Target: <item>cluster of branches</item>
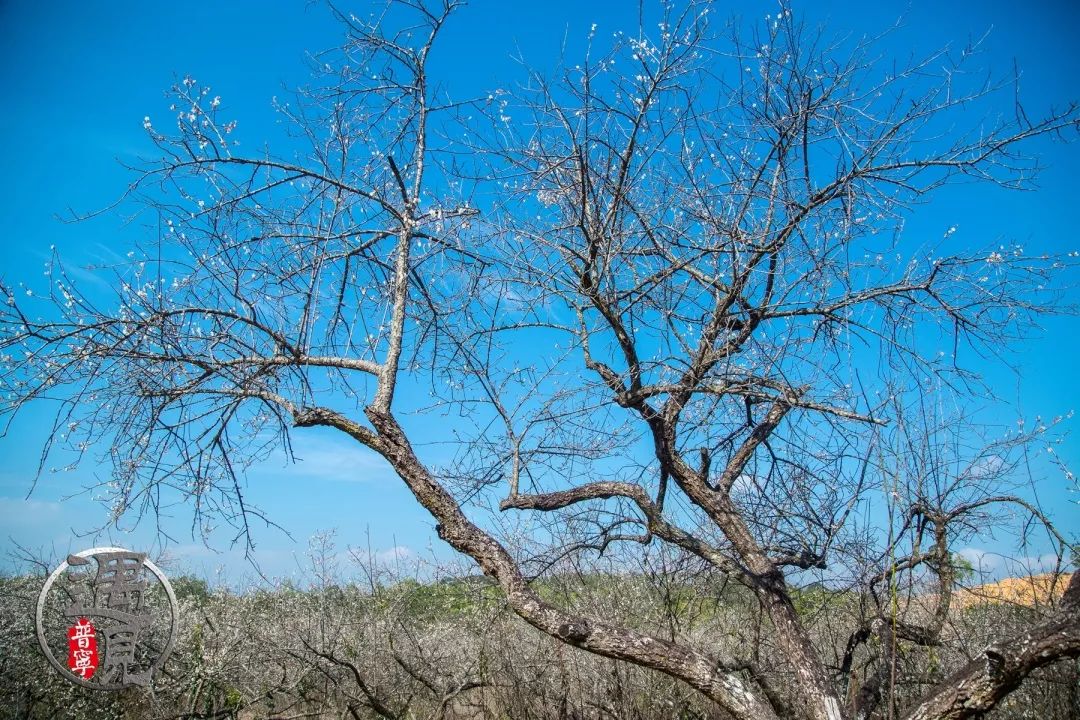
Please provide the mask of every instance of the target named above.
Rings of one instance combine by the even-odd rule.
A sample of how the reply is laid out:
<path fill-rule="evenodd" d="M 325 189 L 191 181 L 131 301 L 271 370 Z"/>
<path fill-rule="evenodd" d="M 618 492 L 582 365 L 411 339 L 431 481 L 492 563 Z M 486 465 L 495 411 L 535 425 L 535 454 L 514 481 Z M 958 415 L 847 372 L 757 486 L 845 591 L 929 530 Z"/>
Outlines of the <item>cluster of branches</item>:
<path fill-rule="evenodd" d="M 969 120 L 1009 87 L 964 74 L 974 53 L 939 53 L 899 66 L 874 63 L 875 39 L 831 44 L 784 10 L 758 27 L 715 30 L 707 3 L 663 7 L 658 25 L 590 42 L 583 62 L 477 98 L 456 98 L 428 74 L 431 52 L 458 3 L 401 2 L 366 19 L 334 9 L 348 36 L 342 47 L 316 57 L 314 85 L 280 110 L 298 132 L 278 150 L 240 155 L 220 99 L 191 77 L 175 86 L 176 131 L 144 123 L 161 156 L 141 168 L 127 195 L 154 209 L 163 231 L 116 270 L 116 288 L 84 287 L 53 261 L 48 292 L 27 299 L 21 288 L 3 285 L 4 413 L 9 422 L 29 402 L 51 397 L 59 406 L 50 442 L 67 441 L 79 454 L 107 444 L 114 517 L 191 500 L 198 532 L 223 518 L 245 539 L 260 511 L 244 501 L 243 468 L 318 426 L 337 430 L 384 458 L 436 522 L 439 537 L 480 565 L 525 622 L 566 644 L 677 677 L 737 718 L 896 716 L 895 659 L 910 647 L 939 647 L 955 580 L 954 549 L 996 510 L 1020 529 L 1044 528 L 1060 559 L 1068 546 L 1038 507 L 1009 488 L 1018 455 L 1034 437 L 1020 432 L 975 446 L 947 408 L 980 388 L 971 360 L 1025 336 L 1041 313 L 1055 310 L 1057 279 L 1069 260 L 1006 248 L 959 250 L 949 232 L 938 242 L 914 242 L 902 232 L 911 207 L 954 179 L 1026 188 L 1038 166 L 1021 151 L 1033 138 L 1074 134 L 1079 114 L 1073 105 L 1034 120 L 1021 110 Z M 533 579 L 564 558 L 656 543 L 690 554 L 750 593 L 768 622 L 753 657 L 578 612 L 538 593 Z M 1032 669 L 1080 652 L 1077 615 L 1064 611 L 977 655 L 954 678 L 899 708 L 911 718 L 970 717 L 993 707 Z M 790 579 L 815 569 L 858 590 L 865 616 L 834 663 L 797 613 Z M 453 409 L 455 460 L 435 466 L 403 414 Z M 935 590 L 938 606 L 920 621 L 899 617 L 898 593 Z M 476 516 L 497 503 L 505 522 Z M 514 521 L 540 517 L 524 535 Z"/>

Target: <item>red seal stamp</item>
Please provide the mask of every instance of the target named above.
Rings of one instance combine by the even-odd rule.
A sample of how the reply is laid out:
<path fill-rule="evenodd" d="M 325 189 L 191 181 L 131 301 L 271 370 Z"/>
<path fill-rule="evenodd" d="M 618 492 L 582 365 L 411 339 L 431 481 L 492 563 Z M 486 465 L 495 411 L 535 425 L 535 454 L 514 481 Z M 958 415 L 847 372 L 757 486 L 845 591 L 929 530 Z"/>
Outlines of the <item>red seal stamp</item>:
<path fill-rule="evenodd" d="M 68 629 L 69 652 L 68 659 L 68 666 L 71 671 L 83 679 L 88 680 L 93 676 L 98 666 L 98 655 L 96 631 L 93 624 L 86 617 L 80 617 L 76 623 Z"/>

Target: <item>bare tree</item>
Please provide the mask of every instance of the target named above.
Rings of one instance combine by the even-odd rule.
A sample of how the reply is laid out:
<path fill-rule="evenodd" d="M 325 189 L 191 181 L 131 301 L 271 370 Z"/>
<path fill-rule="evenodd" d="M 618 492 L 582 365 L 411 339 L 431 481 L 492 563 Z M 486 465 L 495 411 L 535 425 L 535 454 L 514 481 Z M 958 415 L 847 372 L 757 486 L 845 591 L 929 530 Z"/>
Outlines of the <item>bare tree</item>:
<path fill-rule="evenodd" d="M 480 98 L 460 98 L 429 80 L 429 55 L 456 4 L 415 1 L 366 20 L 335 9 L 349 36 L 343 47 L 316 57 L 314 86 L 278 108 L 297 134 L 280 152 L 239 153 L 219 98 L 190 77 L 175 87 L 176 132 L 144 122 L 162 157 L 142 168 L 127 194 L 157 211 L 165 231 L 116 270 L 116 296 L 80 287 L 55 260 L 48 293 L 28 301 L 5 285 L 3 379 L 8 419 L 29 401 L 48 396 L 60 403 L 53 436 L 82 452 L 106 442 L 116 514 L 149 511 L 180 498 L 194 503 L 197 521 L 223 517 L 244 537 L 259 511 L 243 500 L 243 467 L 315 426 L 335 428 L 385 459 L 437 523 L 438 535 L 497 582 L 514 611 L 538 630 L 585 651 L 651 668 L 685 681 L 737 718 L 972 717 L 990 708 L 1035 668 L 1080 653 L 1080 581 L 1073 581 L 1058 613 L 985 650 L 925 697 L 882 704 L 899 643 L 937 644 L 948 611 L 955 529 L 977 510 L 1011 503 L 1042 522 L 1039 509 L 935 461 L 937 447 L 899 458 L 924 476 L 891 487 L 888 430 L 906 422 L 915 398 L 932 391 L 964 397 L 979 385 L 965 358 L 1021 338 L 1059 298 L 1051 290 L 1065 261 L 1012 248 L 960 253 L 950 240 L 913 244 L 901 230 L 913 205 L 957 178 L 1027 188 L 1038 166 L 1020 151 L 1031 138 L 1075 133 L 1079 115 L 1073 105 L 1035 120 L 1018 108 L 1008 117 L 971 114 L 1011 87 L 963 74 L 973 52 L 938 53 L 900 66 L 874 62 L 875 40 L 832 44 L 783 11 L 758 28 L 715 32 L 706 3 L 665 9 L 659 26 L 591 45 L 583 62 Z M 531 580 L 560 559 L 635 544 L 673 545 L 749 591 L 760 609 L 760 646 L 721 655 L 674 630 L 664 637 L 613 618 L 588 617 L 541 597 Z M 825 568 L 845 570 L 872 605 L 837 663 L 815 641 L 793 600 L 792 577 Z M 427 463 L 404 414 L 454 407 L 461 453 L 445 467 Z M 900 618 L 880 596 L 904 573 L 937 583 L 942 605 L 920 624 Z M 522 538 L 476 515 L 499 500 L 501 510 L 539 514 L 542 531 Z M 870 637 L 883 644 L 861 676 L 851 672 L 853 659 Z M 898 525 L 863 523 L 855 511 L 881 511 Z"/>

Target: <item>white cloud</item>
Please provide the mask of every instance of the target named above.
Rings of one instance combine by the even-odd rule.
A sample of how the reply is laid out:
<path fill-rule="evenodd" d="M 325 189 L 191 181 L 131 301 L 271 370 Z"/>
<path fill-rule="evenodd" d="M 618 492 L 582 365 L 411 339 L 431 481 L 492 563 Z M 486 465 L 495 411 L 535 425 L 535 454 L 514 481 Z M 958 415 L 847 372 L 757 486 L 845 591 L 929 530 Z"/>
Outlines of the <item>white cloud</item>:
<path fill-rule="evenodd" d="M 1001 556 L 978 548 L 966 547 L 955 553 L 968 562 L 978 574 L 991 574 L 996 570 L 1001 568 L 1003 560 Z"/>
<path fill-rule="evenodd" d="M 389 549 L 377 552 L 375 555 L 376 560 L 382 564 L 390 564 L 406 560 L 414 555 L 413 551 L 408 546 L 395 546 Z"/>
<path fill-rule="evenodd" d="M 7 520 L 12 520 L 29 515 L 40 518 L 46 516 L 58 514 L 62 509 L 61 503 L 52 501 L 42 501 L 31 499 L 4 497 L 0 497 L 0 515 Z"/>
<path fill-rule="evenodd" d="M 61 502 L 7 497 L 0 497 L 0 531 L 5 537 L 9 536 L 21 544 L 36 544 L 52 542 L 58 538 L 70 536 L 70 527 L 80 519 L 72 503 L 65 507 Z"/>
<path fill-rule="evenodd" d="M 732 491 L 737 495 L 747 494 L 753 492 L 757 489 L 757 483 L 754 477 L 747 473 L 740 473 L 736 478 L 732 484 Z"/>
<path fill-rule="evenodd" d="M 385 461 L 373 452 L 358 445 L 355 441 L 301 434 L 295 434 L 292 439 L 292 447 L 295 458 L 295 463 L 288 462 L 282 452 L 270 460 L 253 467 L 249 472 L 249 477 L 267 476 L 300 478 L 310 480 L 357 482 L 392 478 L 392 473 Z"/>
<path fill-rule="evenodd" d="M 965 547 L 955 553 L 970 563 L 980 578 L 999 579 L 1006 577 L 1020 577 L 1025 575 L 1049 572 L 1057 568 L 1057 556 L 1052 553 L 1037 555 L 1012 556 L 973 547 Z"/>
<path fill-rule="evenodd" d="M 1005 465 L 1005 460 L 1002 456 L 992 455 L 992 456 L 980 458 L 974 462 L 962 473 L 962 477 L 975 480 L 989 478 L 994 476 L 1001 472 Z"/>

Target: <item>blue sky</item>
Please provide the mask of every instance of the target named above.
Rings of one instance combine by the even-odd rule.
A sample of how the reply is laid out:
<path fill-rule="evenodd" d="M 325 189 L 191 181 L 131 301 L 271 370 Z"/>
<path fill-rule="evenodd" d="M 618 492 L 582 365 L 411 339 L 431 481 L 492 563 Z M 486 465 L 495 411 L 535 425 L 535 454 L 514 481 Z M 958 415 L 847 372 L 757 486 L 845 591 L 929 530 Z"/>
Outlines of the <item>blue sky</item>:
<path fill-rule="evenodd" d="M 125 1 L 102 3 L 0 2 L 0 78 L 7 89 L 7 110 L 0 114 L 2 173 L 2 274 L 8 280 L 37 278 L 52 245 L 73 262 L 87 263 L 123 250 L 143 229 L 112 213 L 82 224 L 62 224 L 56 215 L 94 210 L 115 200 L 132 177 L 121 165 L 153 150 L 142 128 L 143 116 L 167 118 L 166 88 L 189 73 L 224 97 L 248 144 L 280 133 L 270 100 L 307 78 L 303 53 L 333 46 L 341 32 L 322 6 L 302 2 L 140 3 Z M 383 463 L 327 434 L 312 434 L 298 453 L 305 461 L 294 467 L 274 458 L 252 473 L 251 497 L 296 538 L 296 544 L 275 530 L 259 532 L 257 550 L 264 570 L 272 574 L 291 573 L 308 537 L 319 529 L 338 528 L 339 540 L 391 556 L 445 554 L 427 517 Z M 905 27 L 882 44 L 882 52 L 900 59 L 950 43 L 961 44 L 988 32 L 981 64 L 1001 74 L 1021 67 L 1023 100 L 1035 113 L 1080 97 L 1080 53 L 1073 49 L 1080 7 L 1074 2 L 919 2 L 909 4 L 800 2 L 793 8 L 832 33 L 860 35 L 882 29 L 906 13 Z M 570 59 L 596 22 L 601 33 L 637 27 L 637 3 L 526 3 L 473 0 L 451 23 L 433 60 L 440 78 L 462 95 L 485 92 L 520 78 L 519 54 L 540 70 L 554 63 L 565 38 Z M 981 246 L 999 239 L 1055 251 L 1080 249 L 1074 219 L 1080 146 L 1044 143 L 1036 147 L 1047 166 L 1036 193 L 1005 193 L 992 188 L 953 187 L 921 210 L 910 231 L 957 225 L 959 241 Z M 102 522 L 105 512 L 84 496 L 59 502 L 102 468 L 85 467 L 74 475 L 46 475 L 28 500 L 46 419 L 41 409 L 22 416 L 10 436 L 0 439 L 0 553 L 18 544 L 62 554 L 89 546 L 92 539 L 72 539 L 72 531 Z M 1062 415 L 1080 406 L 1080 386 L 1071 378 L 1079 342 L 1074 318 L 1047 319 L 1045 336 L 1012 351 L 1019 374 L 993 367 L 986 370 L 998 395 L 1030 417 Z M 234 571 L 244 569 L 235 553 L 213 554 L 183 534 L 190 519 L 180 511 L 165 523 L 181 541 L 170 549 L 185 568 L 208 573 L 220 563 Z M 1060 520 L 1077 531 L 1076 506 L 1068 507 L 1064 479 L 1052 475 L 1044 498 Z M 716 3 L 715 13 L 761 17 L 777 10 L 775 3 Z M 150 539 L 145 528 L 131 537 L 116 535 L 114 541 L 133 546 Z M 1004 425 L 1016 417 L 1016 410 L 991 410 Z M 1078 457 L 1069 439 L 1059 450 L 1068 458 Z M 349 5 L 362 13 L 365 2 Z"/>

